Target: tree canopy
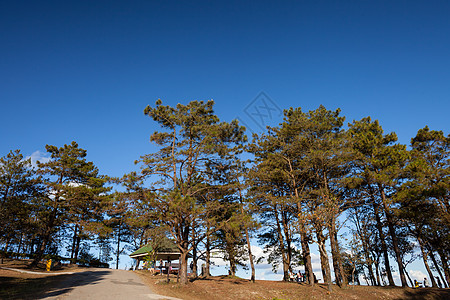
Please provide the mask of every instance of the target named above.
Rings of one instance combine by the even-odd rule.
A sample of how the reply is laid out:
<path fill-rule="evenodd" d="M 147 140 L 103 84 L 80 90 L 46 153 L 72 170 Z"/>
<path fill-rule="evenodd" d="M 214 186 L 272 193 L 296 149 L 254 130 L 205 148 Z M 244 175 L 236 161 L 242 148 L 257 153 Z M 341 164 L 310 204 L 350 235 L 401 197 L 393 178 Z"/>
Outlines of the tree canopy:
<path fill-rule="evenodd" d="M 289 280 L 289 273 L 300 266 L 304 266 L 308 284 L 315 285 L 311 246 L 316 243 L 319 252 L 322 277 L 331 292 L 333 280 L 340 288 L 351 282 L 356 285 L 362 277 L 370 285 L 395 285 L 393 273 L 398 272 L 402 286 L 413 285 L 408 269 L 412 261 L 421 258 L 433 286 L 441 282 L 447 287 L 450 282 L 449 260 L 450 254 L 450 135 L 426 127 L 419 129 L 409 145 L 398 143 L 395 132 L 385 133 L 380 123 L 367 117 L 346 124 L 340 110 L 329 110 L 322 106 L 307 112 L 298 107 L 286 109 L 280 125 L 271 127 L 247 140 L 245 129 L 237 120 L 221 121 L 215 112 L 213 101 L 192 101 L 187 104 L 165 105 L 159 99 L 154 106 L 147 106 L 144 112 L 158 128 L 150 137 L 150 142 L 158 146 L 155 152 L 142 155 L 137 161 L 141 171 L 126 174 L 120 178 L 111 178 L 101 174 L 93 162 L 87 160 L 87 152 L 75 142 L 61 146 L 46 145 L 49 159 L 34 166 L 16 149 L 0 158 L 0 235 L 1 256 L 32 257 L 34 266 L 44 257 L 55 257 L 81 263 L 104 264 L 114 259 L 117 269 L 121 255 L 150 244 L 156 249 L 162 240 L 175 243 L 180 252 L 180 282 L 188 283 L 188 257 L 193 257 L 195 277 L 198 260 L 206 261 L 204 275 L 209 276 L 212 251 L 218 251 L 229 265 L 229 273 L 234 276 L 237 269 L 250 263 L 254 281 L 255 269 L 251 246 L 253 236 L 264 249 L 264 254 L 256 263 L 264 260 L 272 265 L 274 271 L 282 269 L 284 280 Z M 89 253 L 89 247 L 98 247 L 98 259 Z"/>

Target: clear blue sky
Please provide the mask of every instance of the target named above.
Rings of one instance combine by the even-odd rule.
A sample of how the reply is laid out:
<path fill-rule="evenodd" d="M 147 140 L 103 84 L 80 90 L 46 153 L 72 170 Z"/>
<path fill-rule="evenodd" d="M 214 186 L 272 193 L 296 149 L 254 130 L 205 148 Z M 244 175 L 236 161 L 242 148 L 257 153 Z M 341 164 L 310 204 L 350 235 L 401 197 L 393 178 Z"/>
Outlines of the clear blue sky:
<path fill-rule="evenodd" d="M 27 156 L 37 151 L 44 152 L 46 144 L 61 146 L 74 140 L 88 151 L 88 159 L 94 161 L 106 175 L 120 176 L 135 168 L 132 161 L 154 149 L 149 143 L 149 135 L 158 128 L 142 111 L 160 97 L 165 104 L 175 105 L 179 102 L 214 99 L 218 116 L 226 121 L 238 117 L 255 131 L 260 131 L 246 111 L 261 91 L 271 97 L 271 103 L 282 109 L 299 106 L 306 110 L 315 109 L 321 104 L 332 110 L 340 107 L 348 122 L 369 115 L 380 121 L 385 130 L 398 132 L 400 142 L 407 143 L 425 124 L 449 134 L 450 85 L 450 1 L 266 1 L 201 1 L 4 1 L 0 3 L 0 156 L 17 147 Z"/>
<path fill-rule="evenodd" d="M 191 100 L 216 100 L 216 113 L 225 121 L 238 117 L 254 130 L 259 131 L 243 110 L 263 90 L 280 109 L 299 106 L 307 110 L 317 108 L 321 103 L 330 109 L 341 108 L 348 121 L 369 115 L 380 121 L 385 130 L 397 132 L 401 142 L 406 143 L 424 124 L 449 134 L 448 114 L 450 107 L 450 1 L 299 1 L 293 2 L 260 1 L 253 3 L 238 1 L 179 1 L 43 1 L 0 1 L 0 99 L 1 103 L 0 134 L 0 156 L 4 155 L 11 149 L 20 148 L 26 156 L 38 150 L 44 151 L 45 144 L 62 145 L 75 140 L 88 151 L 89 158 L 99 166 L 102 172 L 118 176 L 132 169 L 134 160 L 153 149 L 149 142 L 149 134 L 157 129 L 151 120 L 143 115 L 144 107 L 160 98 L 167 104 L 186 103 Z"/>

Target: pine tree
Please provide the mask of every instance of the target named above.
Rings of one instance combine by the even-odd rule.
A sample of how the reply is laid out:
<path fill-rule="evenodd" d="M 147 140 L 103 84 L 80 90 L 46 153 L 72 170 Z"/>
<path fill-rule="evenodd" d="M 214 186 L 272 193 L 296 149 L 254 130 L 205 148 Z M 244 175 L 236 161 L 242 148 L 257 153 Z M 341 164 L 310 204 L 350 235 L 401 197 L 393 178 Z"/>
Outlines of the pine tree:
<path fill-rule="evenodd" d="M 357 176 L 364 181 L 371 196 L 375 216 L 377 220 L 380 240 L 384 243 L 384 235 L 381 223 L 381 219 L 380 212 L 384 214 L 396 259 L 400 275 L 402 286 L 406 287 L 407 285 L 398 238 L 395 230 L 396 220 L 393 209 L 395 205 L 395 195 L 400 182 L 403 170 L 409 155 L 405 145 L 395 144 L 397 137 L 395 133 L 384 135 L 383 130 L 377 121 L 372 121 L 370 117 L 349 124 L 349 132 L 352 137 L 352 143 L 355 156 L 355 167 L 358 169 Z M 384 260 L 389 281 L 389 285 L 395 285 L 392 276 L 390 269 L 386 246 L 383 243 Z M 381 212 L 377 211 L 381 208 Z"/>
<path fill-rule="evenodd" d="M 207 183 L 206 168 L 206 163 L 229 156 L 238 150 L 237 146 L 245 141 L 244 130 L 235 120 L 230 123 L 220 122 L 218 117 L 214 114 L 213 107 L 214 102 L 193 101 L 186 105 L 179 104 L 175 107 L 163 106 L 161 100 L 157 100 L 156 107 L 147 106 L 144 113 L 150 117 L 161 126 L 162 131 L 152 133 L 150 140 L 161 148 L 158 152 L 141 157 L 143 175 L 159 179 L 153 182 L 158 185 L 152 196 L 152 205 L 159 220 L 168 227 L 181 252 L 180 265 L 180 283 L 187 284 L 187 255 L 196 245 L 196 243 L 212 232 L 205 232 L 193 242 L 191 233 L 194 225 L 203 227 L 209 207 L 199 200 L 201 192 L 213 188 Z"/>
<path fill-rule="evenodd" d="M 100 175 L 96 166 L 91 162 L 86 162 L 87 151 L 78 147 L 76 141 L 59 148 L 55 146 L 47 145 L 46 150 L 51 154 L 49 162 L 39 163 L 37 173 L 41 175 L 45 178 L 46 192 L 45 196 L 40 204 L 42 208 L 40 215 L 42 226 L 40 229 L 39 234 L 41 241 L 35 258 L 31 265 L 35 267 L 42 257 L 53 236 L 62 225 L 68 224 L 73 220 L 74 214 L 84 217 L 89 211 L 89 214 L 97 209 L 98 201 L 99 197 L 110 189 L 103 187 L 108 178 Z"/>
<path fill-rule="evenodd" d="M 30 159 L 25 160 L 19 150 L 11 151 L 5 156 L 0 159 L 0 228 L 3 228 L 0 232 L 0 240 L 5 246 L 3 251 L 8 252 L 8 246 L 17 241 L 19 245 L 17 252 L 20 252 L 20 244 L 23 244 L 23 237 L 31 237 L 35 231 L 34 224 L 33 213 L 36 209 L 35 204 L 37 198 L 41 197 L 42 187 L 40 179 L 36 177 L 35 172 L 31 167 L 31 163 Z"/>
<path fill-rule="evenodd" d="M 450 170 L 450 135 L 446 137 L 442 131 L 431 130 L 426 126 L 418 131 L 416 136 L 411 139 L 411 159 L 406 169 L 408 180 L 403 183 L 402 188 L 398 196 L 401 206 L 398 213 L 408 221 L 411 233 L 417 240 L 421 249 L 423 261 L 428 272 L 433 286 L 436 286 L 427 258 L 434 255 L 431 253 L 435 251 L 439 254 L 447 283 L 450 282 L 450 273 L 448 263 L 450 255 Z"/>

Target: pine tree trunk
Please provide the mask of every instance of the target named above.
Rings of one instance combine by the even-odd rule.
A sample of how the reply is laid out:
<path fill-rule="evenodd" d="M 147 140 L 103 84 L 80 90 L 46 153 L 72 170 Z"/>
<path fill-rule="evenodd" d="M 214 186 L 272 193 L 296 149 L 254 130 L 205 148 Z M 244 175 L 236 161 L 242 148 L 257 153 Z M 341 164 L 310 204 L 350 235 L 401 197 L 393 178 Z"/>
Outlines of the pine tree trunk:
<path fill-rule="evenodd" d="M 408 279 L 410 283 L 411 287 L 414 287 L 413 281 L 411 279 L 407 271 L 405 266 L 404 265 L 404 270 L 405 274 Z"/>
<path fill-rule="evenodd" d="M 346 277 L 344 273 L 339 246 L 337 238 L 337 232 L 334 217 L 331 221 L 329 228 L 330 241 L 332 257 L 334 272 L 335 272 L 335 276 L 336 284 L 340 287 L 345 286 L 346 284 Z"/>
<path fill-rule="evenodd" d="M 377 226 L 378 231 L 381 245 L 382 252 L 384 256 L 384 260 L 385 268 L 388 279 L 388 285 L 391 286 L 395 286 L 395 285 L 391 271 L 387 249 L 387 247 L 381 221 L 380 218 L 377 204 L 376 204 L 374 200 L 373 204 L 374 212 L 376 220 Z"/>
<path fill-rule="evenodd" d="M 418 242 L 421 250 L 423 261 L 426 269 L 429 275 L 432 285 L 432 287 L 437 287 L 437 284 L 430 267 L 429 268 L 428 260 L 428 256 L 423 246 L 423 243 L 420 237 L 417 237 Z"/>
<path fill-rule="evenodd" d="M 248 255 L 251 268 L 251 280 L 254 284 L 255 280 L 255 269 L 252 252 L 251 248 L 249 232 L 247 224 L 245 227 L 245 232 L 246 240 L 248 251 Z M 241 206 L 241 213 L 244 217 L 244 205 L 243 200 L 242 193 L 241 189 L 239 189 L 239 193 Z"/>
<path fill-rule="evenodd" d="M 209 277 L 210 271 L 210 259 L 211 255 L 210 248 L 210 238 L 211 237 L 207 236 L 206 241 L 206 246 L 205 244 L 206 252 L 206 260 L 205 273 L 207 274 L 203 274 L 204 276 Z"/>
<path fill-rule="evenodd" d="M 76 241 L 76 245 L 74 253 L 75 253 L 74 260 L 77 261 L 78 259 L 79 252 L 81 239 L 80 236 L 77 236 Z"/>
<path fill-rule="evenodd" d="M 370 253 L 369 249 L 367 245 L 367 243 L 368 245 L 366 232 L 363 233 L 362 228 L 361 229 L 359 218 L 357 213 L 356 212 L 355 216 L 357 228 L 359 235 L 360 236 L 363 249 L 364 256 L 367 263 L 366 267 L 367 267 L 369 274 L 369 278 L 371 279 L 372 285 L 376 286 L 376 282 L 375 277 L 373 272 L 371 260 L 369 255 Z"/>
<path fill-rule="evenodd" d="M 245 230 L 246 240 L 247 243 L 249 260 L 251 268 L 251 280 L 254 284 L 255 280 L 255 269 L 251 247 L 249 235 L 248 229 L 246 226 Z"/>
<path fill-rule="evenodd" d="M 354 287 L 355 277 L 354 275 L 355 271 L 355 267 L 353 267 L 352 270 L 352 284 Z"/>
<path fill-rule="evenodd" d="M 394 253 L 395 253 L 401 280 L 402 287 L 407 287 L 406 277 L 405 276 L 403 268 L 403 263 L 402 258 L 398 244 L 398 240 L 397 236 L 395 232 L 393 217 L 392 216 L 389 208 L 384 190 L 384 189 L 381 184 L 378 184 L 381 196 L 383 206 L 389 231 L 392 241 Z"/>
<path fill-rule="evenodd" d="M 41 243 L 34 259 L 30 265 L 30 267 L 36 267 L 38 263 L 39 263 L 43 256 L 48 243 L 50 240 L 51 234 L 54 228 L 54 223 L 56 219 L 57 211 L 57 207 L 54 207 L 53 211 L 50 214 L 49 219 L 47 223 L 45 231 L 42 237 Z"/>
<path fill-rule="evenodd" d="M 292 252 L 292 248 L 291 243 L 292 245 L 291 236 L 289 230 L 288 223 L 287 219 L 286 212 L 283 210 L 281 214 L 282 218 L 282 226 L 284 233 L 284 234 L 286 241 L 286 263 L 288 270 L 293 271 L 291 270 Z M 289 279 L 290 281 L 290 277 L 289 275 Z"/>
<path fill-rule="evenodd" d="M 187 260 L 188 252 L 186 249 L 182 249 L 181 251 L 180 260 L 179 279 L 181 284 L 185 285 L 188 283 L 187 270 Z"/>
<path fill-rule="evenodd" d="M 428 253 L 430 257 L 431 258 L 434 265 L 443 283 L 444 288 L 448 288 L 448 286 L 446 281 L 440 269 L 440 267 L 437 262 L 433 252 L 431 249 Z"/>
<path fill-rule="evenodd" d="M 332 292 L 332 286 L 331 273 L 329 263 L 328 255 L 325 246 L 325 237 L 324 237 L 321 229 L 316 231 L 317 237 L 317 241 L 319 250 L 322 269 L 323 278 L 325 283 L 327 284 L 328 290 L 330 292 Z"/>
<path fill-rule="evenodd" d="M 336 244 L 337 242 L 334 237 L 334 233 L 333 233 L 330 228 L 329 234 L 330 232 L 330 242 L 332 258 L 333 267 L 335 275 L 335 279 L 336 283 L 339 287 L 342 287 L 342 283 L 341 272 L 339 266 L 339 255 Z"/>
<path fill-rule="evenodd" d="M 234 245 L 232 239 L 228 233 L 225 233 L 226 253 L 227 253 L 230 266 L 229 273 L 231 276 L 235 276 L 236 270 L 236 259 Z"/>
<path fill-rule="evenodd" d="M 443 251 L 441 250 L 443 249 L 437 249 L 437 251 L 441 259 L 442 266 L 447 283 L 447 286 L 450 285 L 450 273 L 449 266 L 447 262 L 447 257 Z"/>
<path fill-rule="evenodd" d="M 230 258 L 230 275 L 234 277 L 236 273 L 236 262 L 234 254 L 232 254 L 232 256 Z"/>
<path fill-rule="evenodd" d="M 379 269 L 379 257 L 378 255 L 377 261 L 375 263 L 376 279 L 376 284 L 377 286 L 381 286 L 381 281 Z"/>
<path fill-rule="evenodd" d="M 368 263 L 366 267 L 367 267 L 369 273 L 369 277 L 371 280 L 373 286 L 376 286 L 377 285 L 375 277 L 373 272 L 372 265 L 371 263 Z"/>
<path fill-rule="evenodd" d="M 119 267 L 120 251 L 120 226 L 119 224 L 117 235 L 117 241 L 116 258 L 116 269 L 120 268 Z"/>
<path fill-rule="evenodd" d="M 7 238 L 6 242 L 5 243 L 4 249 L 3 250 L 4 252 L 8 252 L 8 249 L 11 238 Z"/>
<path fill-rule="evenodd" d="M 21 254 L 21 250 L 23 242 L 23 238 L 24 234 L 22 232 L 20 235 L 20 238 L 17 250 L 17 254 L 16 256 L 20 255 Z"/>
<path fill-rule="evenodd" d="M 288 258 L 286 254 L 284 243 L 284 239 L 283 237 L 281 225 L 279 219 L 277 207 L 274 207 L 274 214 L 276 219 L 278 240 L 280 252 L 282 257 L 283 271 L 283 281 L 289 282 L 288 281 L 290 280 L 289 271 L 289 265 Z"/>
<path fill-rule="evenodd" d="M 311 257 L 310 251 L 309 244 L 307 237 L 306 229 L 303 224 L 300 224 L 300 228 L 301 244 L 303 257 L 304 261 L 305 271 L 305 275 L 307 279 L 309 284 L 313 287 L 315 283 L 314 280 L 314 276 L 312 268 Z"/>
<path fill-rule="evenodd" d="M 50 235 L 49 233 L 44 235 L 35 257 L 31 264 L 30 263 L 30 267 L 36 267 L 42 258 L 47 245 L 50 239 Z"/>
<path fill-rule="evenodd" d="M 197 250 L 197 246 L 194 246 L 193 248 L 192 255 L 192 259 L 193 265 L 192 272 L 194 273 L 194 277 L 197 277 L 197 265 L 198 261 Z"/>
<path fill-rule="evenodd" d="M 73 265 L 76 261 L 76 259 L 74 260 L 75 255 L 75 251 L 76 243 L 77 233 L 78 225 L 76 224 L 75 223 L 74 230 L 72 241 L 71 256 L 71 262 Z"/>
<path fill-rule="evenodd" d="M 375 286 L 376 284 L 375 277 L 374 279 L 373 273 L 372 266 L 371 264 L 367 264 L 366 267 L 368 270 L 369 276 L 368 276 L 370 280 L 372 286 Z"/>

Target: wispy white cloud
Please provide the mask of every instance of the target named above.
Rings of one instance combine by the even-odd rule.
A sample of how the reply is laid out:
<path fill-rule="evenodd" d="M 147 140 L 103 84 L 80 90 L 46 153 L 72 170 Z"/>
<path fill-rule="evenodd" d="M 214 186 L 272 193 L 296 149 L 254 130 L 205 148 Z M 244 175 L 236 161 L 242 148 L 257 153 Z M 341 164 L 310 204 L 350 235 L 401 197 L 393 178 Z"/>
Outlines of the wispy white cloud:
<path fill-rule="evenodd" d="M 256 273 L 256 280 L 282 280 L 283 276 L 283 269 L 281 264 L 277 267 L 276 272 L 273 270 L 272 265 L 268 263 L 264 258 L 261 263 L 255 265 Z M 311 259 L 313 271 L 318 279 L 322 279 L 321 265 L 320 262 L 320 255 L 315 253 L 311 253 Z M 255 262 L 259 258 L 264 256 L 264 251 L 262 247 L 256 245 L 252 245 L 252 253 L 255 257 Z M 241 277 L 248 277 L 250 271 L 243 270 L 239 270 L 237 275 Z M 296 267 L 296 271 L 301 270 L 299 271 L 304 272 L 304 266 Z M 222 261 L 223 264 L 227 262 Z"/>
<path fill-rule="evenodd" d="M 44 163 L 48 162 L 51 159 L 45 155 L 47 154 L 42 152 L 38 150 L 34 152 L 29 156 L 26 156 L 26 159 L 30 159 L 31 157 L 31 163 L 33 167 L 36 167 L 37 165 L 37 161 Z"/>
<path fill-rule="evenodd" d="M 408 272 L 412 280 L 422 281 L 424 278 L 428 278 L 426 279 L 430 280 L 426 274 L 419 270 L 411 270 Z"/>

